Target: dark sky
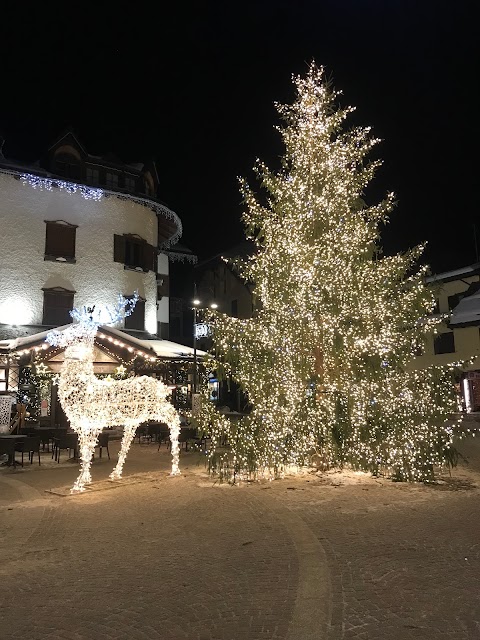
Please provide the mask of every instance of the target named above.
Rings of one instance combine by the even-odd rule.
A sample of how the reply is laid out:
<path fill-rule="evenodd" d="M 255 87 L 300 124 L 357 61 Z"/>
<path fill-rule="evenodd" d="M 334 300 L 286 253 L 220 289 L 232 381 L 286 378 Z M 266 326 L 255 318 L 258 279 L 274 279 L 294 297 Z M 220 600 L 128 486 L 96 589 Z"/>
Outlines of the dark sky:
<path fill-rule="evenodd" d="M 475 262 L 474 223 L 480 243 L 477 154 L 480 140 L 477 95 L 479 91 L 479 30 L 473 10 L 475 1 L 398 0 L 260 0 L 254 3 L 212 2 L 186 4 L 140 3 L 109 3 L 105 14 L 89 9 L 76 14 L 51 8 L 34 10 L 16 2 L 3 9 L 0 109 L 0 130 L 6 138 L 4 151 L 7 156 L 34 160 L 65 127 L 72 126 L 88 150 L 95 155 L 112 151 L 128 162 L 155 157 L 161 180 L 161 197 L 182 219 L 184 226 L 183 242 L 204 258 L 243 239 L 240 217 L 242 208 L 236 177 L 242 175 L 253 181 L 251 168 L 257 156 L 275 168 L 283 149 L 273 126 L 278 123 L 273 101 L 290 102 L 293 97 L 291 74 L 304 73 L 311 59 L 324 66 L 337 88 L 343 90 L 343 103 L 358 107 L 351 124 L 372 125 L 374 133 L 385 141 L 377 149 L 385 163 L 368 195 L 372 202 L 388 190 L 396 192 L 399 204 L 382 236 L 386 252 L 404 250 L 423 240 L 429 241 L 425 258 L 436 272 Z"/>

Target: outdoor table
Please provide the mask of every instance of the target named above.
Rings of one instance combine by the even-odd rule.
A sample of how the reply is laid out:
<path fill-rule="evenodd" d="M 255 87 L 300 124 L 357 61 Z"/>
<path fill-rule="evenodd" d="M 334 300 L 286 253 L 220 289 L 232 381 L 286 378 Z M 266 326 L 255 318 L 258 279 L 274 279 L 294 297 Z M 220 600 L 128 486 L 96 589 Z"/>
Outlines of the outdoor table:
<path fill-rule="evenodd" d="M 0 440 L 12 440 L 15 442 L 20 442 L 28 437 L 27 435 L 15 434 L 0 434 Z M 7 464 L 9 466 L 14 466 L 21 464 L 15 460 L 15 451 L 13 454 L 9 454 Z"/>

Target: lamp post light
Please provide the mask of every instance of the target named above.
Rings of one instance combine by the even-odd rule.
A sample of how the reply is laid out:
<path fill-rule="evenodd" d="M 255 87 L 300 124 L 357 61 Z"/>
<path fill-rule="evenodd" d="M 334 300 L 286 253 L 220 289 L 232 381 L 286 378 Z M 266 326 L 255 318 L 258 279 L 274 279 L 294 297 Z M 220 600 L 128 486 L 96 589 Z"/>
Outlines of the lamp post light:
<path fill-rule="evenodd" d="M 192 394 L 196 394 L 197 390 L 197 311 L 200 304 L 200 300 L 194 298 L 193 303 L 193 309 L 194 313 L 193 324 L 193 351 L 194 360 L 193 379 L 193 383 Z"/>
<path fill-rule="evenodd" d="M 192 393 L 195 394 L 197 393 L 197 381 L 198 377 L 197 362 L 197 313 L 201 303 L 199 299 L 195 298 L 192 302 L 193 302 L 193 358 L 193 382 Z M 218 309 L 218 304 L 214 302 L 209 305 L 209 308 L 214 309 Z"/>

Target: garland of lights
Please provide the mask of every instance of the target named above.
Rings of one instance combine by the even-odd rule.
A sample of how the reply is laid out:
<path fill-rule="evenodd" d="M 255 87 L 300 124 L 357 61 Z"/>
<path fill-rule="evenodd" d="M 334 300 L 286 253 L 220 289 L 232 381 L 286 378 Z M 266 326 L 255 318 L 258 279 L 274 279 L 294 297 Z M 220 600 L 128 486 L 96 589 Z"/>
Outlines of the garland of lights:
<path fill-rule="evenodd" d="M 23 184 L 28 184 L 35 189 L 51 191 L 55 188 L 66 191 L 68 193 L 73 194 L 78 191 L 83 198 L 89 200 L 94 200 L 99 201 L 104 195 L 103 189 L 93 188 L 78 184 L 49 178 L 44 178 L 30 174 L 21 174 L 20 178 Z"/>
<path fill-rule="evenodd" d="M 17 171 L 1 167 L 0 173 L 11 175 L 21 180 L 23 184 L 27 184 L 36 189 L 48 191 L 52 191 L 57 188 L 71 194 L 78 193 L 85 199 L 98 201 L 105 197 L 106 199 L 110 195 L 114 195 L 122 199 L 128 200 L 146 207 L 150 207 L 156 214 L 160 214 L 167 219 L 173 220 L 176 226 L 176 231 L 169 239 L 164 241 L 160 246 L 165 248 L 169 248 L 177 243 L 183 234 L 183 226 L 181 221 L 177 214 L 161 203 L 127 193 L 120 193 L 104 189 L 91 187 L 84 185 L 48 177 L 43 177 L 28 173 L 18 173 Z"/>
<path fill-rule="evenodd" d="M 229 479 L 264 476 L 270 478 L 313 464 L 321 469 L 349 465 L 356 469 L 406 480 L 431 481 L 437 468 L 455 461 L 454 428 L 445 421 L 459 407 L 452 380 L 460 364 L 415 370 L 414 352 L 436 328 L 441 319 L 429 317 L 434 307 L 434 293 L 424 285 L 426 267 L 414 268 L 424 246 L 400 255 L 381 257 L 378 242 L 380 224 L 385 223 L 395 201 L 392 193 L 376 206 L 367 206 L 362 197 L 380 162 L 366 162 L 366 156 L 378 141 L 370 136 L 370 129 L 358 127 L 346 132 L 342 125 L 353 108 L 336 109 L 337 94 L 324 79 L 323 71 L 312 64 L 306 78 L 296 78 L 297 97 L 292 106 L 277 106 L 285 125 L 280 129 L 286 149 L 281 171 L 274 173 L 258 161 L 256 171 L 269 197 L 259 200 L 245 182 L 240 183 L 247 208 L 244 215 L 247 237 L 255 242 L 258 250 L 240 271 L 246 282 L 256 283 L 254 292 L 259 304 L 253 319 L 236 319 L 214 312 L 205 313 L 212 330 L 215 357 L 211 365 L 218 375 L 233 375 L 254 407 L 250 415 L 234 423 L 217 413 L 210 402 L 203 402 L 198 422 L 213 438 L 208 460 L 211 470 Z"/>
<path fill-rule="evenodd" d="M 124 380 L 115 380 L 111 378 L 98 379 L 95 375 L 93 365 L 95 335 L 100 324 L 99 315 L 93 316 L 94 309 L 81 308 L 72 310 L 71 315 L 78 322 L 62 332 L 54 331 L 49 333 L 46 340 L 51 345 L 65 348 L 65 358 L 59 379 L 58 393 L 60 401 L 73 429 L 78 436 L 82 471 L 72 487 L 71 493 L 84 491 L 85 485 L 92 482 L 90 468 L 95 446 L 100 433 L 107 426 L 125 426 L 117 464 L 110 476 L 112 480 L 120 479 L 128 451 L 135 435 L 136 428 L 143 422 L 154 420 L 166 423 L 169 427 L 172 446 L 172 466 L 171 475 L 179 475 L 179 444 L 180 422 L 178 414 L 167 398 L 170 389 L 161 382 L 148 376 L 135 377 Z M 139 296 L 136 291 L 133 302 L 120 295 L 114 312 L 109 311 L 112 323 L 131 313 Z"/>

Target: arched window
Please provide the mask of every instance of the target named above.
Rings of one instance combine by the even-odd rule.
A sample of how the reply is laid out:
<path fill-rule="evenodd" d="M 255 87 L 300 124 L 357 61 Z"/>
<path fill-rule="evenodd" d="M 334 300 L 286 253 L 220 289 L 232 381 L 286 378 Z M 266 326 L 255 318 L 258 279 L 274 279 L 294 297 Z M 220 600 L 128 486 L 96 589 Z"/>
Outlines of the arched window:
<path fill-rule="evenodd" d="M 53 160 L 53 172 L 69 180 L 76 181 L 81 179 L 82 175 L 82 160 L 77 150 L 73 147 L 69 145 L 64 145 L 56 150 Z"/>

